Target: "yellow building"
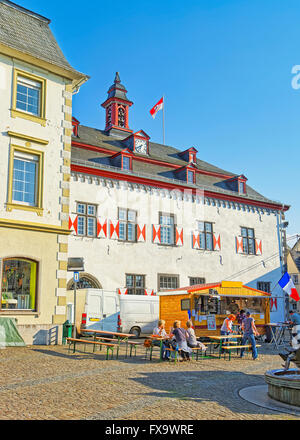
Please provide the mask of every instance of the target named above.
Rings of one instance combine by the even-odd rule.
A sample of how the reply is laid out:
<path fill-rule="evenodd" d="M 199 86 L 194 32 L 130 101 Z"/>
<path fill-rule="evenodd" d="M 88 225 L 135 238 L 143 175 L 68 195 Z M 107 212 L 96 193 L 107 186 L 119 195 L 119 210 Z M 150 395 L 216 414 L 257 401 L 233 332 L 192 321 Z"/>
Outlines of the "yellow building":
<path fill-rule="evenodd" d="M 290 275 L 299 294 L 300 294 L 300 237 L 288 253 L 287 258 L 287 270 Z M 300 302 L 296 303 L 294 300 L 290 300 L 290 308 L 300 312 Z"/>
<path fill-rule="evenodd" d="M 72 94 L 87 80 L 86 76 L 73 69 L 63 55 L 49 27 L 50 20 L 9 1 L 0 0 L 0 99 L 1 129 L 0 133 L 1 155 L 0 181 L 2 190 L 0 197 L 0 261 L 1 265 L 0 302 L 0 317 L 12 317 L 17 319 L 19 331 L 27 344 L 43 344 L 59 340 L 62 326 L 66 318 L 66 288 L 68 241 L 69 195 L 72 122 Z"/>

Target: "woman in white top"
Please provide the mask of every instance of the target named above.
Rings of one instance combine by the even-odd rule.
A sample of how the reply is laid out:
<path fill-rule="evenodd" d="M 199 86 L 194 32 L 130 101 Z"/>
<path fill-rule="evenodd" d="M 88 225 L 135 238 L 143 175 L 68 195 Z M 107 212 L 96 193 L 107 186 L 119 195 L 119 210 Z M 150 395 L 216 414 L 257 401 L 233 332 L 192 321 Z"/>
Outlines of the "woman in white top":
<path fill-rule="evenodd" d="M 168 336 L 165 330 L 165 321 L 163 320 L 159 320 L 158 323 L 157 327 L 153 329 L 153 336 L 157 336 L 165 338 L 168 338 Z M 169 352 L 166 352 L 166 348 L 170 347 L 169 346 L 169 344 L 166 339 L 165 341 L 162 342 L 162 356 L 163 360 L 169 360 Z M 160 346 L 161 341 L 157 340 L 153 340 L 152 344 L 156 346 Z"/>

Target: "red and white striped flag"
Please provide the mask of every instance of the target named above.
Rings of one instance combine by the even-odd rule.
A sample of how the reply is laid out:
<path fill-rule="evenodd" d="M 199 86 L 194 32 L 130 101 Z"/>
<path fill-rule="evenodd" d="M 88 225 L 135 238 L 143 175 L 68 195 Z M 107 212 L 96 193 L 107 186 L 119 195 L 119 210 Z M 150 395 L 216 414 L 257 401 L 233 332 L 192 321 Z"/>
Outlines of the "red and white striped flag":
<path fill-rule="evenodd" d="M 157 112 L 163 109 L 164 105 L 164 98 L 160 98 L 162 99 L 150 110 L 151 117 L 152 116 L 154 120 L 156 116 Z"/>

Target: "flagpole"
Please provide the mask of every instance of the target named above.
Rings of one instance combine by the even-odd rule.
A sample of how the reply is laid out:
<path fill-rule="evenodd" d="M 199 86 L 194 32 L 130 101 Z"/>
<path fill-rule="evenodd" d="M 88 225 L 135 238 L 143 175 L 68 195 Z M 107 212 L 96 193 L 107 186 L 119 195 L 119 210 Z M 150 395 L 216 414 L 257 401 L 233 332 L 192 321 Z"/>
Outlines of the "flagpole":
<path fill-rule="evenodd" d="M 163 141 L 163 145 L 165 145 L 165 114 L 164 112 L 165 112 L 164 108 L 165 110 L 165 96 L 163 96 Z"/>

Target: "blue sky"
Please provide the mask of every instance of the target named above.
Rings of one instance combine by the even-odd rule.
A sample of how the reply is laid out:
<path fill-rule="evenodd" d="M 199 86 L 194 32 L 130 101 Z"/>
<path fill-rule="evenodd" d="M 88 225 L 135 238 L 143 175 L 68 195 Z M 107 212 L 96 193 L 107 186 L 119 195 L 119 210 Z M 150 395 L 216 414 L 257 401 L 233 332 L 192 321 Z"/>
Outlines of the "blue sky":
<path fill-rule="evenodd" d="M 300 0 L 190 0 L 186 3 L 179 0 L 113 0 L 101 0 L 84 3 L 77 0 L 63 1 L 18 0 L 18 4 L 50 18 L 52 30 L 69 62 L 77 69 L 92 77 L 74 99 L 74 115 L 82 124 L 104 129 L 104 111 L 100 105 L 106 100 L 108 88 L 113 82 L 116 70 L 120 72 L 122 82 L 128 89 L 128 98 L 135 103 L 130 112 L 130 127 L 135 131 L 142 129 L 156 142 L 162 142 L 162 130 L 161 111 L 154 122 L 148 112 L 162 96 L 166 96 L 165 120 L 166 128 L 166 143 L 180 149 L 197 147 L 199 158 L 229 171 L 247 175 L 249 185 L 268 198 L 291 205 L 287 218 L 290 224 L 288 231 L 290 235 L 300 233 L 299 187 L 296 183 L 300 168 L 299 155 L 300 131 L 300 91 L 292 88 L 292 66 L 300 64 L 299 24 L 300 20 Z"/>

